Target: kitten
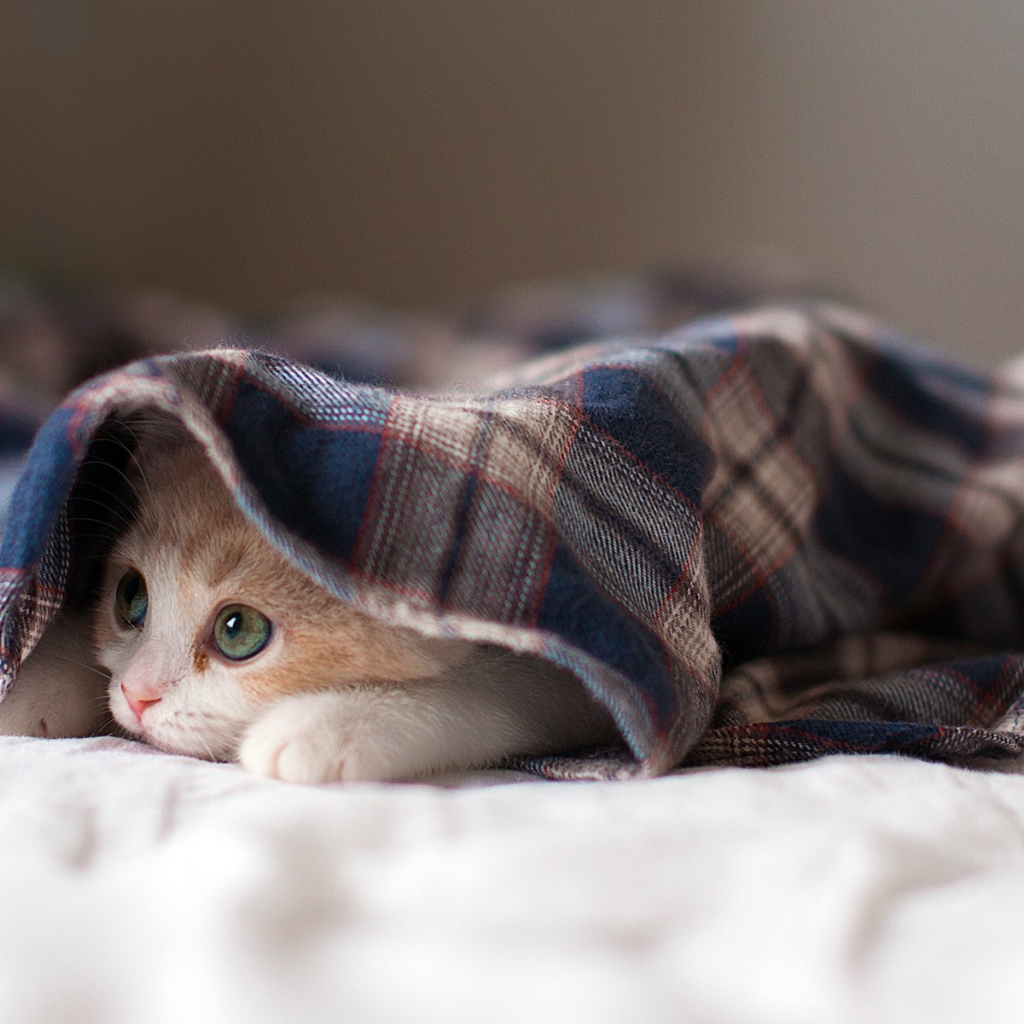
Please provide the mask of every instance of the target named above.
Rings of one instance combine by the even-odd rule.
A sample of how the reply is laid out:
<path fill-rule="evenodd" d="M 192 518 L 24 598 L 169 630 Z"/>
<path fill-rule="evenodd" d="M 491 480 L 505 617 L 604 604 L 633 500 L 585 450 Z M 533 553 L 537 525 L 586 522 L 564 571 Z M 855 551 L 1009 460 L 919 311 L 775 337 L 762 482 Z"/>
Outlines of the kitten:
<path fill-rule="evenodd" d="M 429 638 L 364 615 L 326 591 L 290 563 L 243 514 L 196 442 L 179 433 L 156 443 L 144 435 L 133 474 L 139 495 L 138 515 L 110 552 L 92 626 L 96 661 L 109 672 L 108 708 L 123 731 L 167 751 L 218 760 L 237 760 L 253 773 L 298 782 L 412 779 L 436 772 L 494 765 L 507 755 L 552 753 L 617 739 L 612 721 L 573 676 L 542 661 L 461 640 Z M 23 731 L 54 735 L 83 734 L 82 722 L 96 716 L 96 680 L 80 654 L 74 713 L 62 709 L 53 656 L 80 624 L 68 619 L 51 628 L 25 667 L 13 693 L 0 704 L 0 732 Z"/>

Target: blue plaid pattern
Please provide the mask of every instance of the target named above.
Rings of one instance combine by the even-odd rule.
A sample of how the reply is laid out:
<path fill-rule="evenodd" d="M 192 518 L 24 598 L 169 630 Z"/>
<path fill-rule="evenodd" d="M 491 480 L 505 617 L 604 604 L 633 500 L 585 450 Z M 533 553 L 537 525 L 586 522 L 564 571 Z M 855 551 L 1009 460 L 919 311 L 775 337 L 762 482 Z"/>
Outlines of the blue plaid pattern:
<path fill-rule="evenodd" d="M 434 635 L 464 637 L 540 656 L 572 670 L 615 717 L 627 747 L 518 762 L 553 777 L 651 775 L 691 763 L 772 764 L 835 752 L 893 751 L 951 760 L 1024 751 L 1024 551 L 1024 374 L 978 374 L 937 359 L 859 315 L 827 305 L 790 305 L 702 320 L 664 336 L 605 340 L 554 353 L 506 372 L 489 388 L 436 396 L 354 384 L 265 351 L 223 349 L 150 358 L 95 378 L 71 394 L 38 430 L 13 495 L 0 549 L 0 681 L 4 690 L 86 564 L 73 510 L 82 464 L 97 462 L 109 424 L 151 406 L 173 412 L 199 438 L 244 511 L 291 560 L 327 588 L 367 612 Z"/>

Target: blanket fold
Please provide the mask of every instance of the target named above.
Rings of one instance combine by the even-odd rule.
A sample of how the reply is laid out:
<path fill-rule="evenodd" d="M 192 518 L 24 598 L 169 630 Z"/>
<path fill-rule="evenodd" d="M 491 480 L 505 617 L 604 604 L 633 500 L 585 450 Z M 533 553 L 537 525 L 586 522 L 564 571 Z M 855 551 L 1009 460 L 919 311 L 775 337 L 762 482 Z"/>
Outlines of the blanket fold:
<path fill-rule="evenodd" d="M 615 718 L 627 749 L 523 760 L 521 765 L 558 778 L 658 774 L 684 763 L 770 764 L 839 751 L 898 751 L 943 760 L 1024 752 L 1022 636 L 1024 625 L 1024 390 L 1012 371 L 985 376 L 937 359 L 849 311 L 826 305 L 790 305 L 701 320 L 663 336 L 620 337 L 566 349 L 504 372 L 488 387 L 431 395 L 356 384 L 266 351 L 225 349 L 157 356 L 109 372 L 75 390 L 41 427 L 21 471 L 0 548 L 0 669 L 4 693 L 65 595 L 77 591 L 96 557 L 73 513 L 90 465 L 110 463 L 110 432 L 138 411 L 156 407 L 176 415 L 203 445 L 244 512 L 310 577 L 370 614 L 434 635 L 458 636 L 540 656 L 572 670 Z"/>

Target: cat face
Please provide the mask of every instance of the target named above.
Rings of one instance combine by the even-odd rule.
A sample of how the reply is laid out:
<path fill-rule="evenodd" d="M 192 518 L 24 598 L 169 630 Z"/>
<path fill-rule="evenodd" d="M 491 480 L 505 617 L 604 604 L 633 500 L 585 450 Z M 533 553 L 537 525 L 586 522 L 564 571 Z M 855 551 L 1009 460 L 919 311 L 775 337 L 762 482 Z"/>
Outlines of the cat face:
<path fill-rule="evenodd" d="M 220 588 L 201 585 L 171 552 L 140 552 L 129 562 L 121 556 L 112 562 L 101 615 L 97 622 L 99 661 L 110 670 L 109 703 L 113 716 L 125 730 L 168 750 L 219 759 L 231 758 L 243 731 L 260 712 L 264 679 L 284 669 L 285 632 L 262 612 L 233 600 Z M 255 620 L 249 643 L 242 645 L 245 657 L 239 657 L 227 634 L 243 635 L 246 620 Z M 218 638 L 228 639 L 222 648 Z"/>
<path fill-rule="evenodd" d="M 221 760 L 234 759 L 244 731 L 274 703 L 289 694 L 384 681 L 396 683 L 440 674 L 454 655 L 450 643 L 429 640 L 362 615 L 315 584 L 282 556 L 241 512 L 195 442 L 182 438 L 141 454 L 134 475 L 139 502 L 138 517 L 110 554 L 94 623 L 97 660 L 110 671 L 109 705 L 120 727 L 164 750 Z"/>

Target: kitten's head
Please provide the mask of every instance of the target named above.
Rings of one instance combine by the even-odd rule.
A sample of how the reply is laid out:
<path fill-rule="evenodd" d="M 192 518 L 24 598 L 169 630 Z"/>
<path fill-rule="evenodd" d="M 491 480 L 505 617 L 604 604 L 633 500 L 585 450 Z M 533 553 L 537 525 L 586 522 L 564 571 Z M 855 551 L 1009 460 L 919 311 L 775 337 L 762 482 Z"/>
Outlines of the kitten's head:
<path fill-rule="evenodd" d="M 234 758 L 243 732 L 267 707 L 288 693 L 328 689 L 365 681 L 401 681 L 438 674 L 447 659 L 445 645 L 383 624 L 359 613 L 321 588 L 287 561 L 245 517 L 195 441 L 176 434 L 147 450 L 145 439 L 131 474 L 139 496 L 138 517 L 110 553 L 93 625 L 98 659 L 111 673 L 109 700 L 114 719 L 128 732 L 168 751 L 218 759 Z"/>

